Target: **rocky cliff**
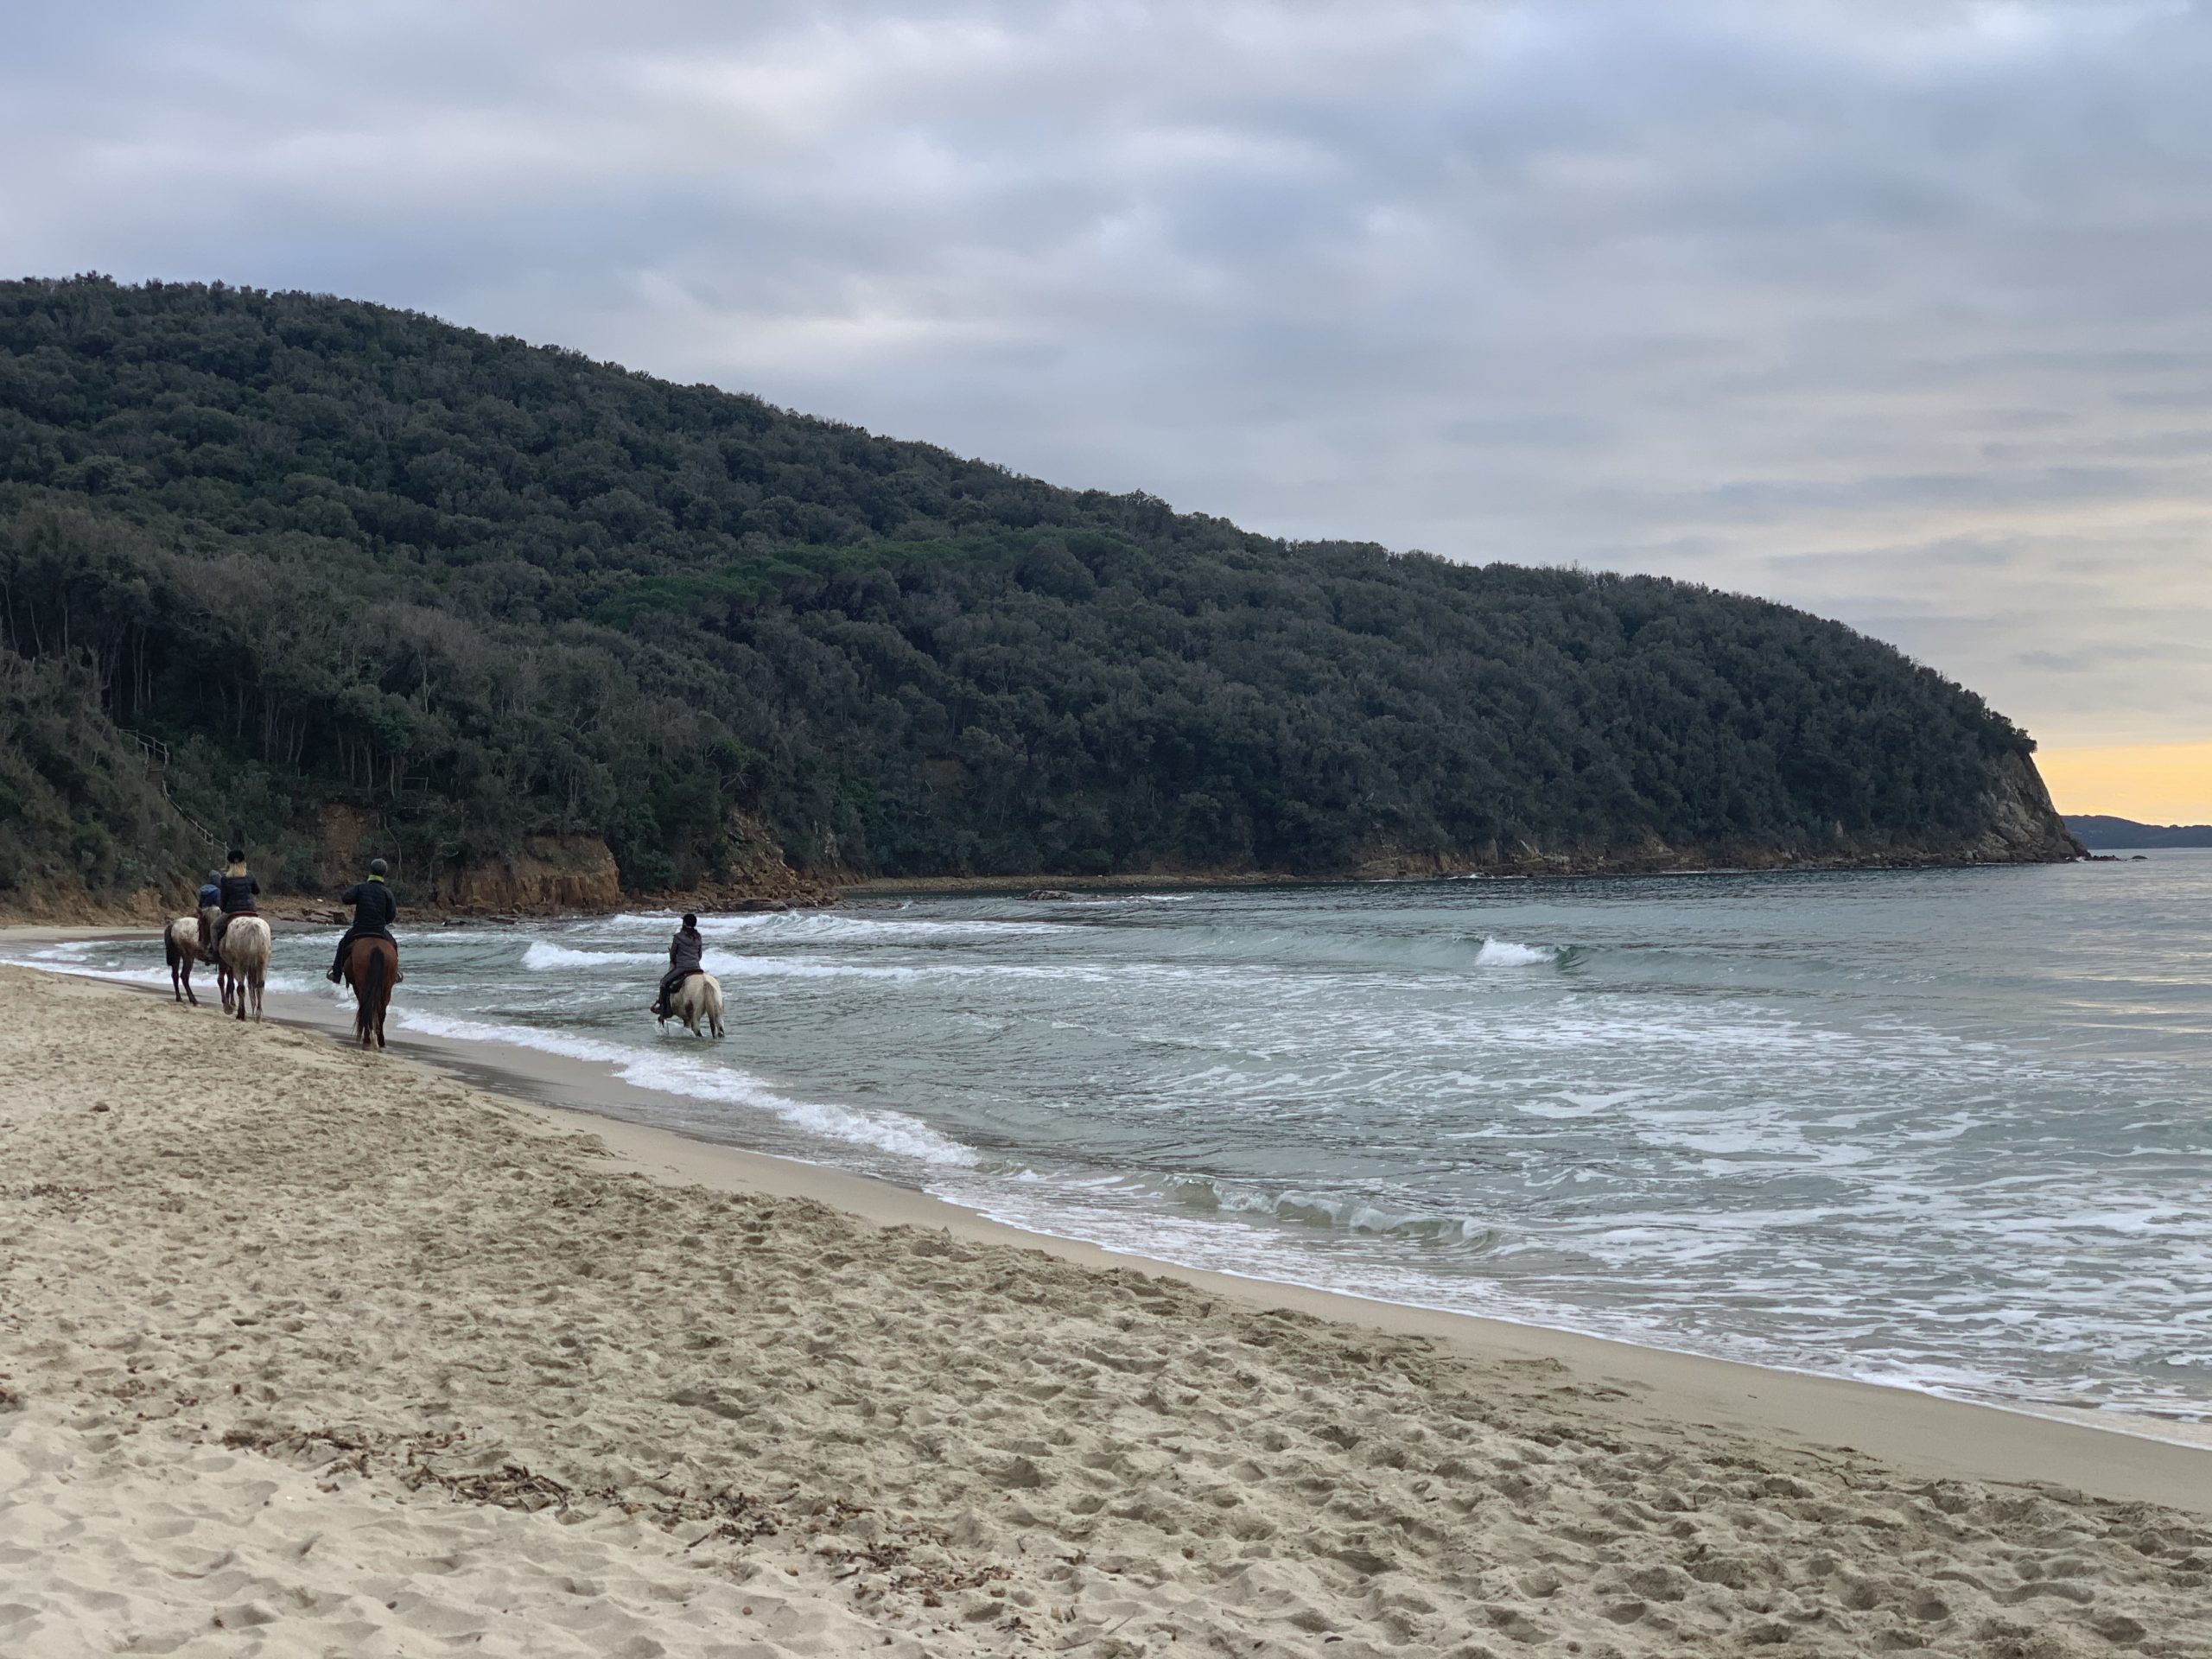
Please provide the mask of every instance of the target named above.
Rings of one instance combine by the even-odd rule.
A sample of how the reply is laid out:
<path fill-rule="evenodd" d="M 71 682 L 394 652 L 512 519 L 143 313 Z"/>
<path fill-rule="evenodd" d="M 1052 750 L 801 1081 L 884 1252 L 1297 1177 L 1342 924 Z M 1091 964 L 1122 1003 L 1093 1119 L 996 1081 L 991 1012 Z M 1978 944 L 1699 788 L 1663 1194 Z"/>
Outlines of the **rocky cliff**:
<path fill-rule="evenodd" d="M 1493 843 L 1471 856 L 1408 852 L 1388 847 L 1374 849 L 1359 864 L 1355 874 L 1365 879 L 1403 879 L 1477 874 L 1630 874 L 1716 868 L 1758 869 L 1879 868 L 2065 861 L 2087 856 L 2086 849 L 2065 825 L 2031 758 L 2009 753 L 1994 761 L 1988 784 L 1978 799 L 1978 827 L 1964 836 L 1936 837 L 1838 834 L 1822 842 L 1790 844 L 1738 842 L 1671 843 L 1655 836 L 1629 844 L 1590 842 L 1564 844 Z"/>

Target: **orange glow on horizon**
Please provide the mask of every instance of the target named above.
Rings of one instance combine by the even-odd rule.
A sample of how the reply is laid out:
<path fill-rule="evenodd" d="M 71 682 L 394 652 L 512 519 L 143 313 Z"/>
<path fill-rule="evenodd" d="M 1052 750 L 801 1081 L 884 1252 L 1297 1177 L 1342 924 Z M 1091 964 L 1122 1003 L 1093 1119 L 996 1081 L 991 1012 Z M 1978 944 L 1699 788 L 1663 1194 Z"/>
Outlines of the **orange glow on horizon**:
<path fill-rule="evenodd" d="M 2102 747 L 2042 747 L 2034 759 L 2057 807 L 2063 814 L 2103 814 L 2156 824 L 2212 824 L 2212 742 Z"/>

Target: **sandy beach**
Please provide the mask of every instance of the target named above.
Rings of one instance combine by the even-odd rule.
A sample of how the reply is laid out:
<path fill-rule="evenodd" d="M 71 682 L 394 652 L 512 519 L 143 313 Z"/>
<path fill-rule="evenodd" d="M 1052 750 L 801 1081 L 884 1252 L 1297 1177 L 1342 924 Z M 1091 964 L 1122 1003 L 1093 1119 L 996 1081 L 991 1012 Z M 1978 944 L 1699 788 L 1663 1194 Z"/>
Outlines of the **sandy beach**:
<path fill-rule="evenodd" d="M 2212 1452 L 1981 1408 L 1198 1274 L 1166 1274 L 1016 1234 L 908 1192 L 563 1111 L 620 1088 L 543 1058 L 470 1086 L 464 1052 L 362 1056 L 308 1028 L 245 1027 L 119 988 L 0 968 L 0 1653 L 690 1655 L 1045 1653 L 1299 1655 L 1717 1654 L 2212 1655 Z"/>

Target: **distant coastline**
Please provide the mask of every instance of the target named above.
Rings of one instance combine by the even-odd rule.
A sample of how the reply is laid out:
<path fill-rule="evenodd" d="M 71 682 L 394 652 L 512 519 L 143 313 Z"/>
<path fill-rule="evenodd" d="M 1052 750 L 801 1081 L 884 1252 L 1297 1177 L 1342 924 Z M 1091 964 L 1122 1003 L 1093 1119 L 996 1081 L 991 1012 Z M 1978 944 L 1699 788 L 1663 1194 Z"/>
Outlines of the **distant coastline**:
<path fill-rule="evenodd" d="M 2212 824 L 2179 825 L 2154 825 L 2109 815 L 2067 815 L 2063 819 L 2068 829 L 2090 850 L 2134 850 L 2166 848 L 2212 848 Z"/>

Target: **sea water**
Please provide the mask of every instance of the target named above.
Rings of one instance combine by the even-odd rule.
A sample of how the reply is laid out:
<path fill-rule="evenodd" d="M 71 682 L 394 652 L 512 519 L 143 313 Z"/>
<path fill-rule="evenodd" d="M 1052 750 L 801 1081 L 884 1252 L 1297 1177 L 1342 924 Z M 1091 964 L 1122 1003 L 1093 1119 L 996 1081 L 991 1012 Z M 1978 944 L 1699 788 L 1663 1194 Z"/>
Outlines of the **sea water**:
<path fill-rule="evenodd" d="M 2168 851 L 2139 862 L 1951 870 L 1441 882 L 1090 895 L 1070 901 L 940 896 L 702 922 L 729 1008 L 726 1041 L 700 1042 L 646 1014 L 674 919 L 649 913 L 528 926 L 403 927 L 407 967 L 392 1029 L 533 1046 L 612 1068 L 658 1105 L 618 1109 L 690 1135 L 848 1167 L 925 1189 L 1016 1225 L 1194 1265 L 1991 1401 L 2212 1417 L 2212 851 Z M 162 981 L 157 943 L 48 947 L 47 965 Z M 327 940 L 279 937 L 276 986 L 319 990 Z"/>

